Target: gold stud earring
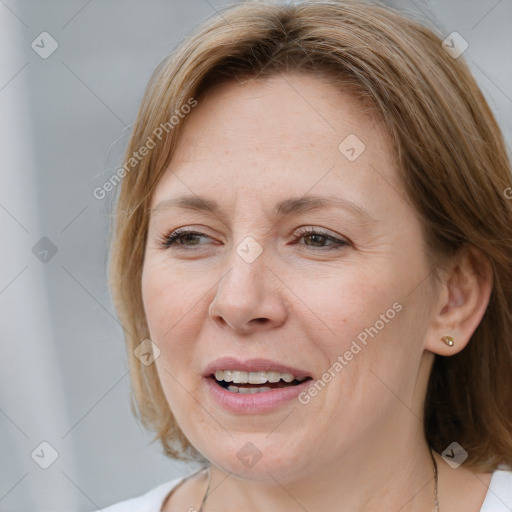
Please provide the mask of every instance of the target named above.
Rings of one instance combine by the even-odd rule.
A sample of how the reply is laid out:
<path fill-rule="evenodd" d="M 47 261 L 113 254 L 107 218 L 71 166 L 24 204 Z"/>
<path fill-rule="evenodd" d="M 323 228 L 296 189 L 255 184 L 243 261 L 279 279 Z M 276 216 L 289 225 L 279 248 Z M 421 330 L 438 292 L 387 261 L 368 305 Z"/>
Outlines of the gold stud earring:
<path fill-rule="evenodd" d="M 441 339 L 444 343 L 450 347 L 454 346 L 454 341 L 453 337 L 449 336 L 443 336 Z"/>

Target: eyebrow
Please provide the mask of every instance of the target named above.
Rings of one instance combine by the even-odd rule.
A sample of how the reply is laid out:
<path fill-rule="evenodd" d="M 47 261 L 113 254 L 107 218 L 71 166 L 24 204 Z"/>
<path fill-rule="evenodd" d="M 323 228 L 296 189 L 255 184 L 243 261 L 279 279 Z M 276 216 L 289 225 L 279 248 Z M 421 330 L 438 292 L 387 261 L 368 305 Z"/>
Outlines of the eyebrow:
<path fill-rule="evenodd" d="M 374 224 L 378 221 L 369 214 L 367 210 L 348 200 L 340 197 L 332 196 L 307 195 L 307 196 L 289 198 L 281 201 L 276 204 L 273 209 L 274 216 L 280 217 L 292 214 L 299 214 L 317 210 L 324 208 L 333 207 L 344 209 L 353 215 L 360 218 L 365 224 Z M 225 222 L 226 217 L 219 205 L 215 200 L 206 198 L 196 195 L 185 195 L 160 201 L 156 207 L 151 210 L 152 213 L 158 210 L 167 209 L 173 207 L 211 213 L 217 216 Z"/>

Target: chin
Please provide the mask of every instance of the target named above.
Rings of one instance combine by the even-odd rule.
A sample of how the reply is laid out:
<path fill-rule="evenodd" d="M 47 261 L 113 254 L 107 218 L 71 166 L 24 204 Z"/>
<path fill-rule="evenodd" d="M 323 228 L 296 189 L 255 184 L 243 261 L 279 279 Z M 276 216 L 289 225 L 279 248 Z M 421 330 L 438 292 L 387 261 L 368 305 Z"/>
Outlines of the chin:
<path fill-rule="evenodd" d="M 272 441 L 267 431 L 266 433 L 236 436 L 231 437 L 225 434 L 229 439 L 225 445 L 218 444 L 214 449 L 211 445 L 200 451 L 211 463 L 226 473 L 238 478 L 262 483 L 275 485 L 276 481 L 283 484 L 293 480 L 304 469 L 302 465 L 307 459 L 301 450 L 293 446 L 283 446 L 278 436 Z M 202 448 L 199 445 L 196 449 Z"/>

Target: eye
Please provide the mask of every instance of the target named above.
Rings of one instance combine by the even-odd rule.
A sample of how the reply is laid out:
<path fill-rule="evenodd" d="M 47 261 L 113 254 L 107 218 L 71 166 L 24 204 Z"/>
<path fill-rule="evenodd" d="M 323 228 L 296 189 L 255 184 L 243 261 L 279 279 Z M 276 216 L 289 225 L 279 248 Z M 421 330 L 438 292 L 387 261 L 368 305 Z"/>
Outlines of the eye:
<path fill-rule="evenodd" d="M 186 228 L 181 228 L 165 236 L 161 239 L 161 243 L 163 247 L 168 248 L 179 243 L 178 245 L 183 246 L 189 246 L 202 245 L 198 243 L 193 243 L 189 244 L 186 242 L 197 240 L 198 237 L 207 237 L 203 233 Z"/>
<path fill-rule="evenodd" d="M 326 246 L 317 246 L 319 245 L 308 246 L 308 244 L 299 244 L 304 245 L 322 250 L 340 249 L 351 244 L 346 240 L 326 233 L 318 230 L 316 228 L 306 227 L 307 228 L 302 228 L 296 232 L 295 236 L 295 240 L 299 240 L 303 238 L 311 240 L 313 244 L 322 243 L 322 238 L 324 242 L 327 241 L 333 242 Z"/>
<path fill-rule="evenodd" d="M 311 240 L 315 244 L 321 244 L 327 242 L 332 242 L 327 245 L 316 245 L 300 244 L 314 249 L 325 250 L 339 249 L 345 246 L 352 245 L 346 240 L 329 234 L 310 227 L 299 229 L 295 234 L 294 241 L 297 241 L 303 238 Z M 210 238 L 203 233 L 187 228 L 181 228 L 164 236 L 160 241 L 162 247 L 167 248 L 174 246 L 180 249 L 186 247 L 190 247 L 204 245 L 197 240 L 201 238 Z"/>

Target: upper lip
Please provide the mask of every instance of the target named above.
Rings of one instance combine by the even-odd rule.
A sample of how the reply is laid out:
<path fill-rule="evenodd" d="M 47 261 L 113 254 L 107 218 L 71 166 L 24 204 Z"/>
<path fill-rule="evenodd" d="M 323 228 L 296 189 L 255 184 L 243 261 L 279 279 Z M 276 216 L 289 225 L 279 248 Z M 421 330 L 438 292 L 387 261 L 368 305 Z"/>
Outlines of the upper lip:
<path fill-rule="evenodd" d="M 207 365 L 203 373 L 203 377 L 208 377 L 217 370 L 237 370 L 251 372 L 263 371 L 268 372 L 272 371 L 291 374 L 295 377 L 301 378 L 306 377 L 311 377 L 311 374 L 307 371 L 285 365 L 278 362 L 267 359 L 259 358 L 249 359 L 245 361 L 241 361 L 233 357 L 225 357 L 214 360 Z"/>

